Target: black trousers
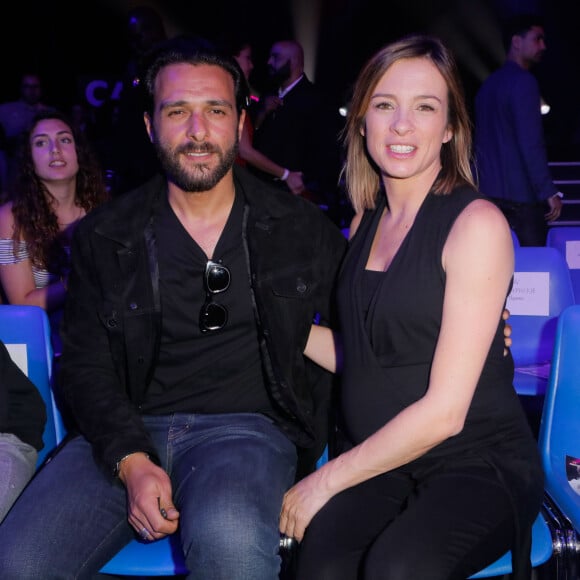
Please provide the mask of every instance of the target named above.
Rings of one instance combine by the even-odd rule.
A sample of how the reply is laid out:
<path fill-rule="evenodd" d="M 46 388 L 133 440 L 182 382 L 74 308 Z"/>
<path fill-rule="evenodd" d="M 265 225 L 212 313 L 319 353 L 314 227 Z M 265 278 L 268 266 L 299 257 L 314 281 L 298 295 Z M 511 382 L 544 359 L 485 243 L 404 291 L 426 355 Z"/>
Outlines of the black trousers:
<path fill-rule="evenodd" d="M 378 476 L 334 496 L 313 519 L 299 548 L 297 556 L 296 580 L 464 580 L 491 563 L 513 547 L 516 530 L 516 509 L 508 491 L 499 481 L 495 470 L 483 461 L 450 468 L 442 462 L 417 480 L 415 474 L 396 471 Z M 529 529 L 538 512 L 529 514 Z M 528 543 L 529 530 L 524 534 Z"/>
<path fill-rule="evenodd" d="M 518 203 L 496 198 L 490 198 L 500 209 L 506 218 L 511 228 L 515 231 L 521 246 L 545 246 L 548 228 L 545 216 L 549 209 L 548 205 L 544 202 L 534 203 Z"/>

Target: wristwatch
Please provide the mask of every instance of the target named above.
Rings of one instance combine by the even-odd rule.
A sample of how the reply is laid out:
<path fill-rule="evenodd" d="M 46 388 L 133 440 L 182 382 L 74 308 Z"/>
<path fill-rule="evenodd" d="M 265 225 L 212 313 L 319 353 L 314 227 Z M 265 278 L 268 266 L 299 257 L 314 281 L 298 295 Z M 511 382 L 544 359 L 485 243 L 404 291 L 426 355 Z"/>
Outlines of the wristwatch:
<path fill-rule="evenodd" d="M 558 198 L 562 199 L 564 198 L 564 194 L 561 192 L 559 191 L 555 193 L 553 197 L 560 197 Z"/>

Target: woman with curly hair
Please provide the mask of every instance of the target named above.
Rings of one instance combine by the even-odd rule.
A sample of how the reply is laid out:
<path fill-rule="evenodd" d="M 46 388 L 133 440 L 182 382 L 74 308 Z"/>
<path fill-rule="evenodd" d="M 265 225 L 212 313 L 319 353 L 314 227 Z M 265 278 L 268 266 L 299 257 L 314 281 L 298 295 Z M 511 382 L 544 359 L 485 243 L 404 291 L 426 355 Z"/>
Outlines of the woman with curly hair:
<path fill-rule="evenodd" d="M 51 110 L 38 113 L 22 139 L 17 179 L 12 199 L 0 207 L 0 283 L 7 303 L 41 306 L 55 321 L 64 303 L 69 265 L 69 249 L 72 233 L 81 218 L 108 198 L 103 172 L 95 154 L 82 134 L 78 133 L 72 124 L 62 112 Z"/>

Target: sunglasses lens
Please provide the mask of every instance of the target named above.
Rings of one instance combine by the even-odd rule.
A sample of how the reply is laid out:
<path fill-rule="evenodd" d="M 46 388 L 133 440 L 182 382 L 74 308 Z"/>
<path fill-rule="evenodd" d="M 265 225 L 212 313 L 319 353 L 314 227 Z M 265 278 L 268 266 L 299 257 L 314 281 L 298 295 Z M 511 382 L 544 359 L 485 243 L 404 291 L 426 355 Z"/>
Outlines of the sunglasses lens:
<path fill-rule="evenodd" d="M 217 293 L 225 291 L 229 287 L 230 281 L 230 271 L 225 267 L 217 263 L 209 262 L 206 271 L 206 280 L 207 290 L 212 293 Z"/>
<path fill-rule="evenodd" d="M 202 310 L 200 320 L 200 327 L 203 332 L 221 329 L 226 324 L 228 316 L 226 308 L 220 304 L 211 302 L 205 304 Z"/>
<path fill-rule="evenodd" d="M 228 268 L 211 260 L 207 262 L 204 279 L 206 294 L 206 300 L 201 309 L 199 322 L 200 330 L 203 332 L 218 330 L 224 327 L 228 319 L 228 312 L 225 306 L 213 301 L 213 295 L 223 292 L 228 289 L 231 279 L 230 272 Z"/>

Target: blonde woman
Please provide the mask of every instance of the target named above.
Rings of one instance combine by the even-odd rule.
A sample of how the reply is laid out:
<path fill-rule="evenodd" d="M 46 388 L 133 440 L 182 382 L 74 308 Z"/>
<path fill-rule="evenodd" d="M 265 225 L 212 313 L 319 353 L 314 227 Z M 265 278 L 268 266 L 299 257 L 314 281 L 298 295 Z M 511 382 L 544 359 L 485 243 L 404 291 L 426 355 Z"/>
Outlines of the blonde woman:
<path fill-rule="evenodd" d="M 502 312 L 512 283 L 514 256 L 509 227 L 499 209 L 476 191 L 470 170 L 471 135 L 467 111 L 454 58 L 437 38 L 412 35 L 388 46 L 373 55 L 357 79 L 346 127 L 346 181 L 355 212 L 348 253 L 343 264 L 337 290 L 343 345 L 341 408 L 347 450 L 286 492 L 280 522 L 281 533 L 302 540 L 297 576 L 301 580 L 410 580 L 464 580 L 512 548 L 515 578 L 530 578 L 529 554 L 531 527 L 542 503 L 543 477 L 537 446 L 512 384 L 513 360 L 504 351 Z M 331 331 L 314 326 L 305 353 L 330 371 L 338 368 Z"/>

